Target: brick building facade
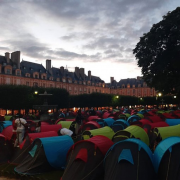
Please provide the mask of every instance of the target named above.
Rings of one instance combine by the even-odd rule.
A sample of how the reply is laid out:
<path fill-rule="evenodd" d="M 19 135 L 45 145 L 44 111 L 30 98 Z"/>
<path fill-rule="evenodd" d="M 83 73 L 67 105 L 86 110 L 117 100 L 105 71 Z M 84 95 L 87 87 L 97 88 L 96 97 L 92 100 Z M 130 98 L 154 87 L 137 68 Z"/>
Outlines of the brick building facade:
<path fill-rule="evenodd" d="M 156 92 L 154 88 L 149 88 L 145 82 L 143 81 L 141 77 L 124 79 L 120 80 L 119 82 L 115 81 L 113 77 L 110 78 L 111 82 L 110 83 L 106 83 L 98 77 L 91 74 L 91 71 L 88 71 L 88 76 L 84 72 L 84 68 L 75 67 L 75 72 L 70 72 L 62 66 L 59 68 L 51 67 L 51 60 L 46 60 L 46 68 L 40 64 L 34 63 L 27 61 L 22 60 L 20 63 L 20 50 L 12 53 L 6 52 L 4 56 L 0 56 L 0 84 L 6 84 L 21 85 L 43 87 L 47 88 L 50 87 L 59 88 L 63 88 L 67 90 L 71 95 L 87 94 L 95 92 L 111 94 L 120 95 L 126 95 L 138 97 L 152 96 L 156 96 Z"/>

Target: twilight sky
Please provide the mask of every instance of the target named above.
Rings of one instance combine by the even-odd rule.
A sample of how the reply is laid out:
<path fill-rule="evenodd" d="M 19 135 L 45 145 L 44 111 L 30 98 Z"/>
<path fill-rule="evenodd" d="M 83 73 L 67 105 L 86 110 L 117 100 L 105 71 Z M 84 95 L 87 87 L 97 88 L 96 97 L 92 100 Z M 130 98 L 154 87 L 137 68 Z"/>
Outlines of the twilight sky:
<path fill-rule="evenodd" d="M 135 78 L 141 75 L 141 70 L 138 66 L 132 51 L 135 47 L 143 33 L 147 33 L 153 25 L 162 20 L 162 16 L 167 14 L 168 11 L 173 11 L 176 7 L 180 6 L 180 0 L 0 0 L 0 55 L 4 55 L 5 52 L 21 51 L 21 59 L 37 63 L 45 66 L 46 59 L 51 59 L 52 66 L 58 68 L 62 66 L 67 67 L 69 71 L 74 71 L 75 67 L 84 68 L 86 76 L 90 69 L 93 76 L 98 76 L 107 83 L 110 82 L 110 77 L 114 77 L 116 81 L 127 78 Z"/>

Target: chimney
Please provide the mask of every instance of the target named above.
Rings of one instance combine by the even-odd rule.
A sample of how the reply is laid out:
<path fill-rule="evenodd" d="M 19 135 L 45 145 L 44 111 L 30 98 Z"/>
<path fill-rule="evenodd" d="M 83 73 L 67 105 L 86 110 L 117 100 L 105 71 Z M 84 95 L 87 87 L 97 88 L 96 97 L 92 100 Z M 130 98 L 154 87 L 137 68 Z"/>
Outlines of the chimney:
<path fill-rule="evenodd" d="M 114 77 L 110 77 L 110 82 L 111 84 L 114 80 Z"/>
<path fill-rule="evenodd" d="M 46 62 L 46 70 L 50 72 L 51 74 L 51 60 L 47 59 Z"/>
<path fill-rule="evenodd" d="M 8 52 L 6 52 L 5 55 L 7 62 L 8 64 L 9 62 L 9 57 L 10 53 Z"/>
<path fill-rule="evenodd" d="M 79 67 L 75 67 L 75 73 L 78 78 L 79 78 Z"/>
<path fill-rule="evenodd" d="M 11 53 L 11 58 L 12 62 L 16 63 L 18 69 L 20 69 L 20 51 L 16 51 L 16 52 Z"/>
<path fill-rule="evenodd" d="M 88 79 L 91 80 L 91 71 L 89 69 L 88 74 Z"/>
<path fill-rule="evenodd" d="M 64 67 L 62 66 L 61 65 L 60 70 L 61 74 L 64 74 Z"/>
<path fill-rule="evenodd" d="M 84 78 L 85 80 L 84 68 L 80 68 L 80 74 L 83 80 Z"/>

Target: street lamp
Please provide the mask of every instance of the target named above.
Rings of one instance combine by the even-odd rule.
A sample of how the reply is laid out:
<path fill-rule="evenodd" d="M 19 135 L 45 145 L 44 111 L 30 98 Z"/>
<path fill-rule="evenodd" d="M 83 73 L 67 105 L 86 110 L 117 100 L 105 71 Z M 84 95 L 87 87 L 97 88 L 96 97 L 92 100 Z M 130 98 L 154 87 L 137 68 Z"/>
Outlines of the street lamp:
<path fill-rule="evenodd" d="M 38 93 L 38 91 L 34 91 L 34 94 L 37 95 Z"/>

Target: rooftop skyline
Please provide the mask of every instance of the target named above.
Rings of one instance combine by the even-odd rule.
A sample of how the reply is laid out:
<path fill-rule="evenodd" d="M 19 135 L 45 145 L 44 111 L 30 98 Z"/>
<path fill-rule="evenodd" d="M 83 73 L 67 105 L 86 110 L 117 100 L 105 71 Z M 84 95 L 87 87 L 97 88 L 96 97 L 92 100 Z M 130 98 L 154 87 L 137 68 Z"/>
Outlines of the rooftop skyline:
<path fill-rule="evenodd" d="M 114 77 L 117 82 L 121 79 L 141 77 L 141 69 L 137 66 L 137 62 L 132 52 L 142 35 L 148 32 L 152 26 L 162 20 L 162 16 L 166 15 L 168 11 L 173 11 L 176 7 L 180 6 L 179 0 L 167 0 L 163 1 L 155 0 L 106 0 L 85 0 L 81 1 L 69 0 L 27 0 L 23 1 L 17 0 L 0 0 L 0 22 L 1 26 L 0 41 L 0 55 L 4 55 L 5 52 L 21 51 L 21 60 L 33 62 L 41 64 L 45 67 L 46 59 L 51 59 L 53 68 L 63 66 L 70 71 L 74 71 L 75 67 L 84 68 L 86 73 L 90 70 L 93 75 L 99 77 L 107 83 L 110 82 L 110 77 Z"/>

